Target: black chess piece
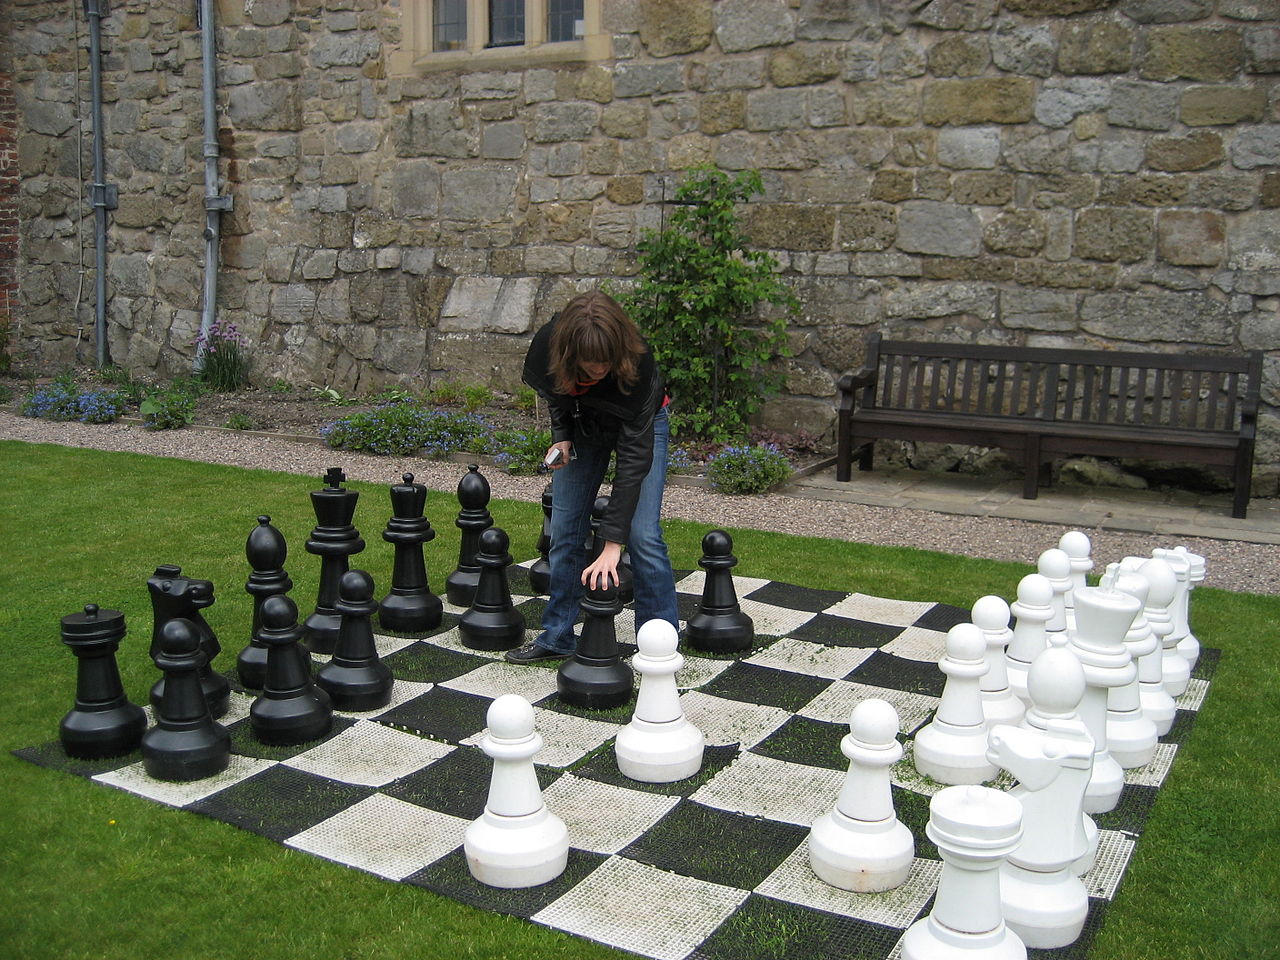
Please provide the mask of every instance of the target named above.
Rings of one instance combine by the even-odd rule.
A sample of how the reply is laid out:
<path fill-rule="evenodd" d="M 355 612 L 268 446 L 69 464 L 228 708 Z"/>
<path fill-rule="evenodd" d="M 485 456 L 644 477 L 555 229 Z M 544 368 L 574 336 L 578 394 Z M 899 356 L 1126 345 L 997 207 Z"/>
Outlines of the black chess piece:
<path fill-rule="evenodd" d="M 141 707 L 129 701 L 124 691 L 116 659 L 116 652 L 126 633 L 124 615 L 117 610 L 103 610 L 94 604 L 87 604 L 80 613 L 61 618 L 61 638 L 77 658 L 77 681 L 75 705 L 62 719 L 59 729 L 60 740 L 68 756 L 80 759 L 96 759 L 126 754 L 138 747 L 147 725 L 146 715 Z"/>
<path fill-rule="evenodd" d="M 390 702 L 393 684 L 393 673 L 381 660 L 377 651 L 370 621 L 378 606 L 374 598 L 374 581 L 364 570 L 350 570 L 341 577 L 338 587 L 339 597 L 335 607 L 341 618 L 339 633 L 332 659 L 318 671 L 315 683 L 331 697 L 334 709 L 359 712 L 381 708 Z"/>
<path fill-rule="evenodd" d="M 471 464 L 458 485 L 457 494 L 461 509 L 455 523 L 462 531 L 457 568 L 446 579 L 446 596 L 450 603 L 460 607 L 470 607 L 480 578 L 480 567 L 475 561 L 480 534 L 494 523 L 487 507 L 491 494 L 490 486 L 487 480 L 479 471 L 478 465 Z"/>
<path fill-rule="evenodd" d="M 713 530 L 705 535 L 702 542 L 703 556 L 698 563 L 706 571 L 702 598 L 695 612 L 688 621 L 684 637 L 690 646 L 701 651 L 713 653 L 732 653 L 750 650 L 755 640 L 754 625 L 751 617 L 742 611 L 735 592 L 731 571 L 738 561 L 732 553 L 732 539 L 725 531 Z"/>
<path fill-rule="evenodd" d="M 434 539 L 436 534 L 429 521 L 423 516 L 427 494 L 426 486 L 414 482 L 413 473 L 404 473 L 401 484 L 392 485 L 390 491 L 393 513 L 381 537 L 395 547 L 391 590 L 379 605 L 378 613 L 380 625 L 386 629 L 405 633 L 424 632 L 434 629 L 442 621 L 443 607 L 442 600 L 430 590 L 422 545 Z"/>
<path fill-rule="evenodd" d="M 262 693 L 251 705 L 249 719 L 254 734 L 259 741 L 269 745 L 290 746 L 316 740 L 326 735 L 332 727 L 332 703 L 327 693 L 312 683 L 309 670 L 309 657 L 305 661 L 298 655 L 303 629 L 297 622 L 298 610 L 291 598 L 280 594 L 268 597 L 262 602 L 260 626 L 255 636 L 267 651 L 267 664 Z"/>
<path fill-rule="evenodd" d="M 318 522 L 305 544 L 306 550 L 321 557 L 320 579 L 315 610 L 305 621 L 303 642 L 310 651 L 316 653 L 331 653 L 336 646 L 341 616 L 336 608 L 339 580 L 349 569 L 349 557 L 363 550 L 366 544 L 352 523 L 359 492 L 340 487 L 347 478 L 339 467 L 331 467 L 323 477 L 327 487 L 309 493 Z"/>
<path fill-rule="evenodd" d="M 472 605 L 461 617 L 458 625 L 463 644 L 471 649 L 484 650 L 508 650 L 524 642 L 525 624 L 522 614 L 514 607 L 506 570 L 513 561 L 509 551 L 509 537 L 501 528 L 491 527 L 480 534 L 476 562 L 480 569 L 480 576 Z"/>
<path fill-rule="evenodd" d="M 599 533 L 599 527 L 611 501 L 609 495 L 601 495 L 594 501 L 591 513 L 590 534 L 588 541 L 588 566 L 600 557 L 605 542 Z M 625 547 L 617 568 L 619 599 L 624 604 L 632 601 L 634 597 L 633 576 L 629 561 L 626 556 Z"/>
<path fill-rule="evenodd" d="M 549 553 L 551 545 L 551 517 L 553 505 L 552 484 L 548 483 L 544 488 L 541 498 L 543 521 L 540 535 L 536 545 L 540 557 L 529 567 L 528 576 L 531 589 L 535 595 L 549 595 L 551 570 L 549 559 Z"/>
<path fill-rule="evenodd" d="M 230 685 L 227 679 L 213 670 L 212 663 L 222 649 L 213 630 L 200 612 L 215 602 L 213 582 L 184 576 L 178 565 L 160 565 L 147 583 L 153 607 L 153 629 L 150 653 L 153 659 L 158 654 L 160 637 L 165 625 L 172 619 L 181 618 L 189 622 L 196 631 L 204 658 L 199 670 L 200 683 L 213 718 L 217 719 L 228 711 L 230 699 Z M 152 688 L 150 698 L 153 708 L 158 706 L 163 696 L 166 678 L 162 677 Z"/>
<path fill-rule="evenodd" d="M 565 660 L 558 669 L 557 684 L 560 699 L 568 704 L 589 709 L 606 709 L 624 704 L 631 696 L 635 677 L 630 666 L 622 660 L 617 642 L 614 620 L 623 607 L 616 585 L 610 584 L 602 589 L 588 589 L 580 606 L 585 617 L 577 650 L 572 658 Z"/>
<path fill-rule="evenodd" d="M 251 570 L 245 589 L 253 599 L 253 609 L 250 640 L 237 656 L 237 672 L 243 687 L 255 690 L 262 690 L 267 670 L 267 648 L 257 639 L 261 623 L 260 615 L 263 602 L 268 597 L 287 593 L 293 586 L 292 580 L 283 568 L 287 557 L 287 543 L 278 529 L 271 525 L 269 516 L 262 515 L 257 518 L 257 525 L 250 533 L 246 541 L 246 554 Z M 298 652 L 305 658 L 309 668 L 310 660 L 308 651 L 300 647 Z"/>
<path fill-rule="evenodd" d="M 156 708 L 156 724 L 144 734 L 141 743 L 144 768 L 151 777 L 160 780 L 182 782 L 197 780 L 219 773 L 228 766 L 230 758 L 230 738 L 226 728 L 212 717 L 200 683 L 200 671 L 206 660 L 197 626 L 183 617 L 167 620 L 161 631 L 154 659 L 157 667 L 165 673 L 164 695 Z"/>

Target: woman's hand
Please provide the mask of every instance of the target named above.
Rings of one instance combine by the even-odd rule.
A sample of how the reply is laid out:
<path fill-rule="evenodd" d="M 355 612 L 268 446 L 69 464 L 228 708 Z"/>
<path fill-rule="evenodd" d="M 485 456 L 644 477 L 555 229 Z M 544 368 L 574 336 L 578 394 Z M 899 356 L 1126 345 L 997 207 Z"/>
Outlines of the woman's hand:
<path fill-rule="evenodd" d="M 566 440 L 551 445 L 547 450 L 544 460 L 547 469 L 554 471 L 563 468 L 570 460 L 573 442 Z M 554 462 L 550 462 L 557 451 L 561 454 Z"/>
<path fill-rule="evenodd" d="M 589 589 L 602 589 L 611 583 L 617 587 L 619 583 L 617 568 L 621 555 L 622 545 L 611 541 L 606 541 L 598 558 L 583 571 L 581 582 Z"/>

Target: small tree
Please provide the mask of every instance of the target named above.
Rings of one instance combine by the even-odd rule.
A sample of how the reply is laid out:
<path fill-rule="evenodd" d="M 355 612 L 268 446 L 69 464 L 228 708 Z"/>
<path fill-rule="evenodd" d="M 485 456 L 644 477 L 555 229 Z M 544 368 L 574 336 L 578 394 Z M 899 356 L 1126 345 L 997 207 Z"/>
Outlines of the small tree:
<path fill-rule="evenodd" d="M 648 341 L 671 389 L 673 427 L 677 434 L 724 442 L 745 435 L 750 417 L 781 387 L 782 375 L 772 361 L 788 354 L 784 328 L 799 304 L 777 274 L 777 260 L 767 252 L 749 250 L 734 206 L 764 191 L 759 172 L 751 169 L 732 176 L 708 165 L 692 169 L 677 190 L 669 225 L 660 231 L 647 230 L 639 245 L 639 280 L 623 301 Z M 762 317 L 761 304 L 782 308 Z"/>

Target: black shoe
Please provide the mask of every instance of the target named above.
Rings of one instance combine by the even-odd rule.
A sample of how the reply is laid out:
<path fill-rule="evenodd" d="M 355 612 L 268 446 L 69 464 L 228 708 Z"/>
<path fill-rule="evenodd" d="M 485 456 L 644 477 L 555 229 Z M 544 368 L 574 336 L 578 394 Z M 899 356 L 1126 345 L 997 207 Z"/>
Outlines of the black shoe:
<path fill-rule="evenodd" d="M 506 661 L 517 664 L 531 664 L 543 661 L 563 659 L 569 655 L 553 651 L 531 641 L 517 648 L 507 651 L 505 655 Z"/>

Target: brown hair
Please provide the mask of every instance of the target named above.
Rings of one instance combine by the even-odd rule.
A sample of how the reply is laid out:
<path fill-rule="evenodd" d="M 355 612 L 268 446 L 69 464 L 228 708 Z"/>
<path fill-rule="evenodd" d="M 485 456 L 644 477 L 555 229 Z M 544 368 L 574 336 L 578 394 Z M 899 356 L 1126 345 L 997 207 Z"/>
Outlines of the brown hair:
<path fill-rule="evenodd" d="M 598 290 L 576 296 L 569 301 L 561 312 L 551 336 L 549 370 L 556 392 L 568 395 L 580 380 L 582 363 L 608 363 L 622 393 L 628 394 L 638 380 L 638 360 L 647 351 L 639 332 L 620 305 L 608 295 Z"/>

